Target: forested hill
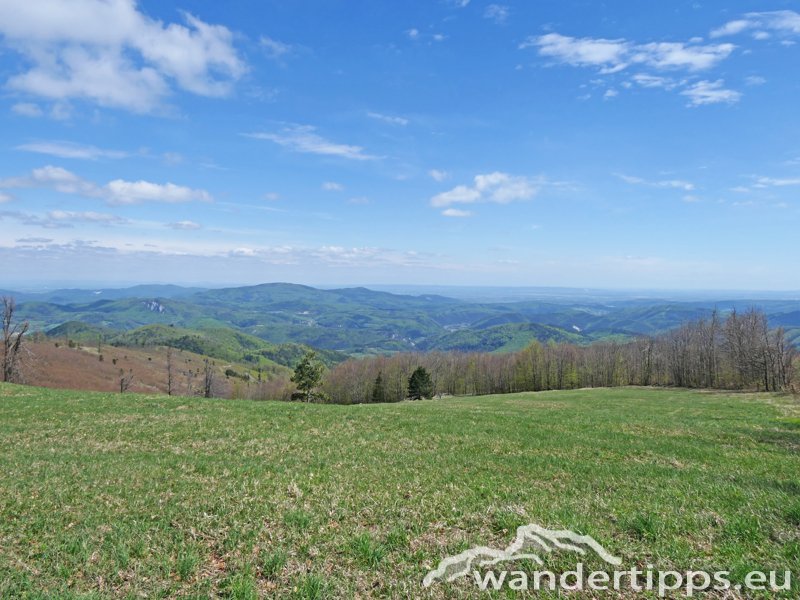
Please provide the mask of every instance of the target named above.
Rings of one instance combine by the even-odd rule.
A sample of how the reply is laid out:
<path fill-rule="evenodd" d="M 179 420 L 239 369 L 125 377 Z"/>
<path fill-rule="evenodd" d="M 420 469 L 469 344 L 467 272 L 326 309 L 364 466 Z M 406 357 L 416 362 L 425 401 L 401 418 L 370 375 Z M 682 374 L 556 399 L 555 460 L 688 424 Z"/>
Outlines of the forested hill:
<path fill-rule="evenodd" d="M 520 349 L 533 340 L 584 343 L 602 339 L 621 339 L 666 331 L 687 321 L 710 315 L 715 308 L 722 314 L 755 306 L 766 312 L 772 325 L 785 327 L 792 342 L 800 344 L 800 299 L 706 299 L 694 302 L 669 300 L 581 295 L 507 302 L 474 302 L 432 294 L 410 295 L 389 293 L 362 288 L 324 289 L 285 283 L 272 283 L 263 285 L 218 289 L 183 288 L 178 286 L 139 286 L 125 289 L 59 290 L 39 294 L 3 292 L 18 299 L 18 318 L 30 320 L 33 330 L 49 331 L 68 322 L 89 325 L 108 335 L 118 336 L 120 332 L 155 324 L 205 332 L 229 330 L 253 336 L 274 344 L 301 344 L 353 355 L 362 355 L 413 350 L 503 351 Z"/>

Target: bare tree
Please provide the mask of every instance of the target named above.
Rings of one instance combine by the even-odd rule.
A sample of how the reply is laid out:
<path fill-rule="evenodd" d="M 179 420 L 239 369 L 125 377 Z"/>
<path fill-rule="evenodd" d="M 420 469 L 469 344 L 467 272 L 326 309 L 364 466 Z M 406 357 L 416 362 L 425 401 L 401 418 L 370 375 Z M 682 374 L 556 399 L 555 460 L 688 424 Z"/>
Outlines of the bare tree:
<path fill-rule="evenodd" d="M 203 396 L 207 399 L 212 397 L 214 382 L 214 363 L 208 358 L 204 358 L 203 381 Z"/>
<path fill-rule="evenodd" d="M 14 314 L 16 307 L 14 298 L 2 296 L 3 312 L 3 318 L 2 322 L 3 336 L 2 381 L 10 382 L 17 381 L 18 375 L 18 361 L 20 350 L 22 346 L 23 338 L 29 327 L 29 323 L 26 321 L 22 323 L 14 323 Z"/>
<path fill-rule="evenodd" d="M 173 392 L 174 377 L 173 374 L 173 351 L 172 347 L 168 346 L 166 350 L 166 360 L 167 382 L 167 393 L 171 396 Z"/>
<path fill-rule="evenodd" d="M 120 393 L 124 393 L 128 390 L 134 378 L 132 369 L 129 369 L 128 374 L 125 373 L 124 369 L 120 369 L 119 374 L 119 389 Z"/>

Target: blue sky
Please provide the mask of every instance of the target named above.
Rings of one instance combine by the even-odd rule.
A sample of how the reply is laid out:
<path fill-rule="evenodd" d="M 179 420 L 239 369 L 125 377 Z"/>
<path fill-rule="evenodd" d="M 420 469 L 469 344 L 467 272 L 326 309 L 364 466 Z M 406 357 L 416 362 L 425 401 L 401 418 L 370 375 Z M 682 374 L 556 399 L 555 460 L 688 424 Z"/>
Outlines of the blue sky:
<path fill-rule="evenodd" d="M 429 0 L 422 2 L 306 0 L 252 2 L 89 0 L 0 1 L 0 261 L 0 287 L 37 283 L 162 282 L 228 285 L 280 281 L 316 284 L 534 285 L 615 288 L 799 289 L 797 232 L 800 218 L 800 2 L 624 2 Z"/>

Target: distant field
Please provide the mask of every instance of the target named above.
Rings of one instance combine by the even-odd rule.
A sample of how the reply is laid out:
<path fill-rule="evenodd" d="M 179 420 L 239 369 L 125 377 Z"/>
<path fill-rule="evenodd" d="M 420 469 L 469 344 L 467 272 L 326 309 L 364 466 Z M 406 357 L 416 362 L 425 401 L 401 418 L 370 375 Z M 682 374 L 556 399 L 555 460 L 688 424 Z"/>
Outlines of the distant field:
<path fill-rule="evenodd" d="M 659 569 L 730 570 L 736 582 L 751 570 L 794 570 L 796 588 L 785 597 L 798 597 L 800 569 L 800 406 L 787 396 L 625 388 L 533 393 L 381 405 L 334 406 L 75 392 L 0 385 L 0 598 L 224 597 L 355 598 L 479 597 L 471 579 L 422 589 L 422 577 L 444 557 L 478 544 L 503 547 L 512 540 L 516 526 L 531 523 L 590 534 L 627 566 L 653 564 Z M 559 554 L 546 564 L 554 569 L 574 567 L 575 555 Z"/>

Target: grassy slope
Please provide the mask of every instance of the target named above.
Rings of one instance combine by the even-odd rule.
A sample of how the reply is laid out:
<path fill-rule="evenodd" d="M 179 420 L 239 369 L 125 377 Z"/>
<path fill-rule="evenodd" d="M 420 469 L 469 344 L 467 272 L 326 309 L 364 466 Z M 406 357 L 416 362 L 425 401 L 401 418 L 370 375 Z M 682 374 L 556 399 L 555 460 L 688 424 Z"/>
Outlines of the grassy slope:
<path fill-rule="evenodd" d="M 93 394 L 0 385 L 0 598 L 95 592 L 96 597 L 210 595 L 246 598 L 257 592 L 277 596 L 313 597 L 319 587 L 335 597 L 471 597 L 477 593 L 469 580 L 421 591 L 422 576 L 442 558 L 477 544 L 506 546 L 516 526 L 530 522 L 589 533 L 627 565 L 654 563 L 658 568 L 732 569 L 736 577 L 751 569 L 800 569 L 800 409 L 788 399 L 774 396 L 637 389 L 583 390 L 351 407 Z M 575 555 L 561 554 L 551 568 L 575 566 Z"/>

